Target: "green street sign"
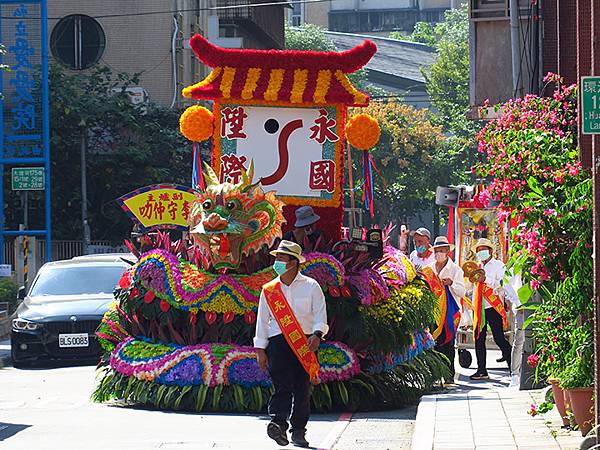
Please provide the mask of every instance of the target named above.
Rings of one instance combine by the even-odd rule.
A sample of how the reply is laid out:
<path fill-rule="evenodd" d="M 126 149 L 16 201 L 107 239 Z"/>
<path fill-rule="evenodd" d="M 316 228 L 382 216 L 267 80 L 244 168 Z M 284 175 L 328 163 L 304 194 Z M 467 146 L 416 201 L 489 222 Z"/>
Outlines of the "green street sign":
<path fill-rule="evenodd" d="M 12 190 L 16 191 L 31 190 L 45 190 L 45 184 L 44 167 L 19 167 L 15 168 L 12 168 Z"/>
<path fill-rule="evenodd" d="M 600 134 L 600 77 L 590 77 L 581 77 L 581 124 L 583 134 Z"/>

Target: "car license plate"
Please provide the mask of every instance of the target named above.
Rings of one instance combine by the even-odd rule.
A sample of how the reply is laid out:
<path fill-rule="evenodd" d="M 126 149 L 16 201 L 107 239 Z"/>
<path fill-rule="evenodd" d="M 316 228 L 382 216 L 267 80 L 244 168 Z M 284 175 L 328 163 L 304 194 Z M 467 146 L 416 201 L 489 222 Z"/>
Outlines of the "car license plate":
<path fill-rule="evenodd" d="M 85 347 L 89 347 L 89 338 L 87 333 L 81 333 L 77 334 L 59 334 L 59 347 L 62 348 Z"/>

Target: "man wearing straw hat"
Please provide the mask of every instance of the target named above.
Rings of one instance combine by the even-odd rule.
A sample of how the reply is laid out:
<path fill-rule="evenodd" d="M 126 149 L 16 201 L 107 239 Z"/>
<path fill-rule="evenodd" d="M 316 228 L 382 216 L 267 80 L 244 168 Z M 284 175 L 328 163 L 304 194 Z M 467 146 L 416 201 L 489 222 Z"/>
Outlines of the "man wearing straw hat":
<path fill-rule="evenodd" d="M 459 317 L 460 305 L 460 300 L 464 296 L 466 291 L 463 271 L 458 265 L 454 263 L 450 257 L 450 252 L 454 251 L 454 245 L 449 243 L 445 236 L 439 236 L 435 239 L 432 249 L 434 253 L 435 261 L 431 266 L 434 272 L 439 278 L 443 286 L 443 291 L 441 291 L 442 310 L 445 314 L 440 319 L 440 334 L 437 336 L 435 349 L 446 356 L 449 360 L 452 376 L 454 376 L 455 344 L 457 321 Z"/>
<path fill-rule="evenodd" d="M 487 328 L 489 324 L 495 342 L 501 350 L 503 358 L 507 363 L 510 370 L 511 364 L 511 346 L 504 336 L 504 329 L 507 325 L 506 313 L 502 296 L 501 283 L 505 275 L 505 267 L 503 262 L 493 257 L 494 245 L 489 239 L 481 238 L 475 244 L 476 259 L 482 264 L 485 274 L 485 278 L 479 280 L 475 283 L 473 299 L 474 309 L 474 331 L 476 339 L 475 346 L 478 369 L 470 378 L 476 380 L 489 379 L 486 357 L 487 357 L 486 342 Z M 481 289 L 477 296 L 478 284 Z"/>
<path fill-rule="evenodd" d="M 291 427 L 291 439 L 294 444 L 304 447 L 309 447 L 305 434 L 310 412 L 310 384 L 318 381 L 319 366 L 316 353 L 321 340 L 328 330 L 325 299 L 321 288 L 317 281 L 299 273 L 299 267 L 305 260 L 302 254 L 302 248 L 294 242 L 282 240 L 277 249 L 270 253 L 276 258 L 273 267 L 278 277 L 263 286 L 259 302 L 254 343 L 256 349 L 258 365 L 264 370 L 268 369 L 273 383 L 274 391 L 267 408 L 272 421 L 267 425 L 267 435 L 282 446 L 288 445 L 287 429 L 289 420 Z"/>

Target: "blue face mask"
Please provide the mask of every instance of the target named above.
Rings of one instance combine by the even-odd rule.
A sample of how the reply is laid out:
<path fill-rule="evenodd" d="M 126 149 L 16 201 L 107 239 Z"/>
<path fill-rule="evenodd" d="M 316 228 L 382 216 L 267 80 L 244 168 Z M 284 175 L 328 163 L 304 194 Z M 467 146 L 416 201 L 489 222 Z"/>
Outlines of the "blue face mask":
<path fill-rule="evenodd" d="M 275 261 L 274 265 L 273 263 L 273 268 L 275 272 L 279 275 L 282 275 L 287 272 L 287 263 L 282 261 Z"/>
<path fill-rule="evenodd" d="M 422 245 L 417 247 L 416 248 L 417 253 L 421 254 L 425 252 L 427 249 L 427 247 Z"/>
<path fill-rule="evenodd" d="M 481 262 L 486 261 L 490 256 L 490 251 L 488 250 L 480 250 L 482 251 L 478 251 L 476 254 L 477 259 Z"/>

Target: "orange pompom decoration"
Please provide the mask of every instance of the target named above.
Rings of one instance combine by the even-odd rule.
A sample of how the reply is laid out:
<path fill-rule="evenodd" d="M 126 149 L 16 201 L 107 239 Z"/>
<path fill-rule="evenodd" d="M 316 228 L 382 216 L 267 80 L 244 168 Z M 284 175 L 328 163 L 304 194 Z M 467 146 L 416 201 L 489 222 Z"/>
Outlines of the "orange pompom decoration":
<path fill-rule="evenodd" d="M 214 127 L 214 117 L 211 111 L 204 107 L 197 105 L 187 108 L 180 117 L 180 132 L 188 139 L 192 141 L 198 142 L 207 140 L 212 136 Z"/>
<path fill-rule="evenodd" d="M 363 150 L 368 150 L 375 146 L 379 140 L 381 132 L 381 129 L 378 122 L 375 118 L 368 114 L 361 113 L 354 116 L 349 120 L 346 126 L 346 137 L 349 144 L 358 149 Z"/>

